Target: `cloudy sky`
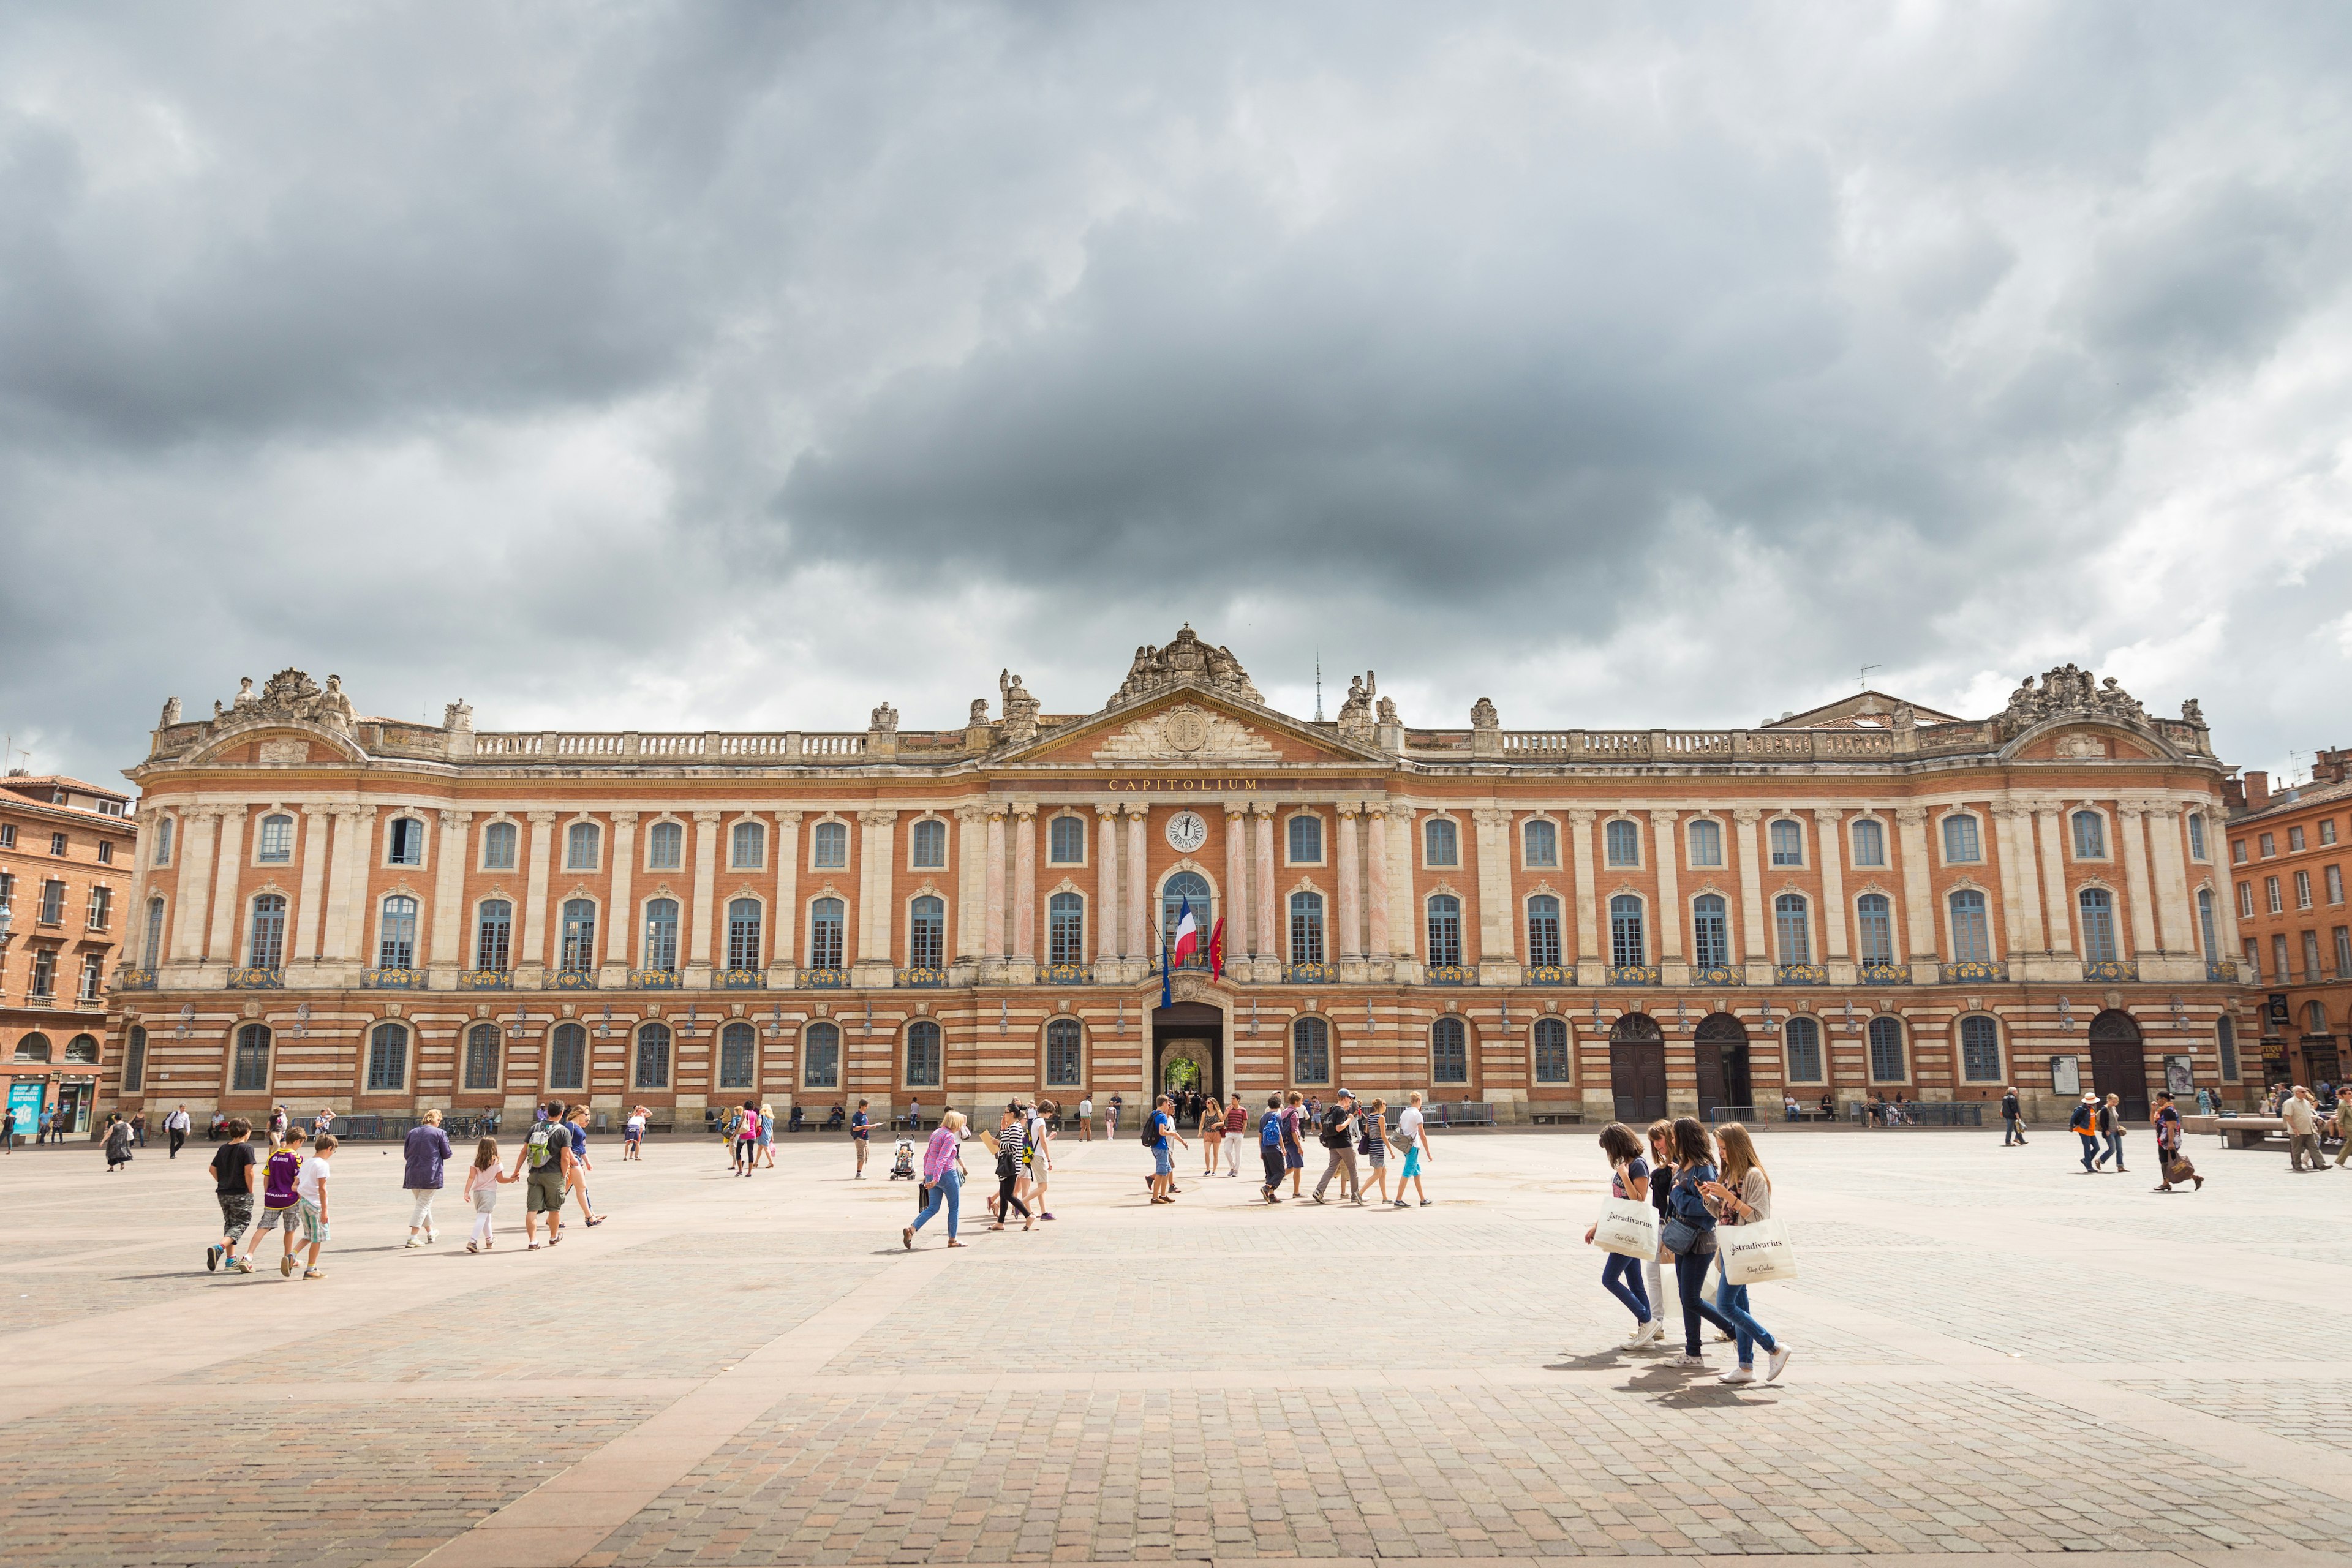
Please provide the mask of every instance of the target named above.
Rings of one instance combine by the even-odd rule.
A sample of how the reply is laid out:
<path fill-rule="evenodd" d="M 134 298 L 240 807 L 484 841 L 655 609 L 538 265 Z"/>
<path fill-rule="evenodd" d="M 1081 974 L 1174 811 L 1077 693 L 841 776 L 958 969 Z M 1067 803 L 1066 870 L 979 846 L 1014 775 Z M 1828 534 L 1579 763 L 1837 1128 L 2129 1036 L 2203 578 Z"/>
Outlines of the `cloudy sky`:
<path fill-rule="evenodd" d="M 1135 648 L 1190 622 L 1234 651 L 1275 705 L 1307 713 L 1318 649 L 1328 688 L 1371 666 L 1412 723 L 1460 725 L 1483 694 L 1512 726 L 1747 724 L 1872 683 L 1969 716 L 1996 710 L 2022 674 L 2071 659 L 2115 675 L 2158 712 L 2199 696 L 2226 758 L 2257 768 L 2351 738 L 2352 7 L 2262 5 L 677 5 L 25 6 L 0 11 L 0 721 L 36 769 L 114 779 L 172 694 L 196 710 L 285 665 L 341 674 L 362 711 L 419 718 L 462 696 L 483 728 L 857 728 L 887 698 L 912 729 L 953 726 L 1009 664 L 1052 712 L 1100 707 Z"/>

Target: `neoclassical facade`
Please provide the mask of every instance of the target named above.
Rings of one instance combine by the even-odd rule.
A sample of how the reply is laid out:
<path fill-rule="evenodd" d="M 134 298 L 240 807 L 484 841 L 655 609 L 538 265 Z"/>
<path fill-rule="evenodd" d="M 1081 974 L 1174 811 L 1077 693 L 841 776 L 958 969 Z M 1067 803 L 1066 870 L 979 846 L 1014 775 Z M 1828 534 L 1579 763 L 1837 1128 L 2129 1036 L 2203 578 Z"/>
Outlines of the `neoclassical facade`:
<path fill-rule="evenodd" d="M 695 1110 L 755 1093 L 780 1106 L 980 1104 L 1016 1090 L 1137 1099 L 1175 1074 L 1253 1096 L 1291 1088 L 1486 1101 L 1502 1121 L 1569 1114 L 1591 1120 L 1894 1095 L 1927 1102 L 2113 1085 L 2136 1100 L 2169 1079 L 2239 1094 L 2237 928 L 2221 850 L 2224 776 L 2193 701 L 2169 720 L 2071 666 L 2023 684 L 1999 715 L 1965 721 L 1871 692 L 1748 731 L 1508 730 L 1484 699 L 1461 730 L 1412 729 L 1363 676 L 1332 722 L 1270 710 L 1231 653 L 1185 629 L 1166 647 L 1139 648 L 1124 683 L 1095 711 L 1050 715 L 1009 672 L 958 730 L 904 731 L 886 703 L 864 732 L 488 732 L 455 703 L 440 726 L 356 716 L 339 687 L 289 670 L 192 722 L 171 701 L 143 763 L 131 939 L 114 988 L 108 1098 L 257 1109 L 275 1100 L 391 1114 L 568 1099 Z M 1223 958 L 1180 969 L 1162 1005 L 1162 941 L 1187 906 Z"/>

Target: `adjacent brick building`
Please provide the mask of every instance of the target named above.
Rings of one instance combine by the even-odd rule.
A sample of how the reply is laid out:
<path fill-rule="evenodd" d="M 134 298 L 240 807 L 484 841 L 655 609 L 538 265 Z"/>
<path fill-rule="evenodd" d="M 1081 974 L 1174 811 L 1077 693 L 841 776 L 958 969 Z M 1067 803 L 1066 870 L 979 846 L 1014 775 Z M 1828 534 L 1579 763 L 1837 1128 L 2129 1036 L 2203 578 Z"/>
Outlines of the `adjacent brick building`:
<path fill-rule="evenodd" d="M 125 922 L 136 858 L 128 795 L 71 779 L 15 773 L 0 778 L 0 910 L 6 910 L 6 929 L 0 940 L 0 1058 L 10 1075 L 7 1102 L 17 1110 L 19 1129 L 28 1134 L 43 1109 L 66 1112 L 72 1131 L 89 1131 L 102 1057 L 110 1057 L 104 992 L 119 934 Z"/>
<path fill-rule="evenodd" d="M 1413 729 L 1364 677 L 1331 723 L 1270 710 L 1233 656 L 1185 630 L 1167 647 L 1139 648 L 1126 679 L 1097 710 L 1052 715 L 1008 672 L 958 729 L 904 732 L 886 703 L 865 732 L 478 732 L 462 703 L 438 725 L 356 717 L 340 689 L 289 670 L 194 722 L 172 702 L 134 778 L 142 790 L 138 940 L 119 991 L 119 1097 L 257 1110 L 272 1100 L 394 1114 L 565 1098 L 693 1110 L 754 1092 L 781 1106 L 1000 1101 L 1010 1089 L 1138 1100 L 1174 1076 L 1254 1096 L 1293 1087 L 1484 1100 L 1505 1121 L 1556 1112 L 1591 1120 L 1891 1095 L 1929 1100 L 1993 1097 L 2011 1081 L 2044 1103 L 2096 1083 L 2137 1104 L 2168 1078 L 2239 1098 L 2237 930 L 2221 837 L 2226 776 L 2193 701 L 2169 720 L 2071 666 L 2026 681 L 2000 714 L 1966 721 L 1871 692 L 1748 731 L 1509 730 L 1482 700 L 1463 729 Z M 1162 946 L 1187 904 L 1204 932 L 1223 925 L 1223 973 L 1184 969 L 1161 1004 Z"/>
<path fill-rule="evenodd" d="M 2266 1082 L 2340 1083 L 2347 1067 L 2345 1037 L 2352 1023 L 2352 905 L 2347 905 L 2346 882 L 2352 870 L 2352 752 L 2336 750 L 2318 752 L 2309 784 L 2272 794 L 2264 773 L 2247 773 L 2242 788 L 2231 787 L 2230 855 L 2244 973 L 2260 989 L 2260 1068 Z"/>

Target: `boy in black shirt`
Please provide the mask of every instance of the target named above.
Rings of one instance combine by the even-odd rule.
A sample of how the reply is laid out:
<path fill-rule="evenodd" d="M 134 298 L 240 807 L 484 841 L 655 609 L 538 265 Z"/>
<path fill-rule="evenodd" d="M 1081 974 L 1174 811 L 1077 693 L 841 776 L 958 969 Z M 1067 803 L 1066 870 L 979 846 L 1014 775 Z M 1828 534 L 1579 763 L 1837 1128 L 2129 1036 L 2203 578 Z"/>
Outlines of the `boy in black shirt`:
<path fill-rule="evenodd" d="M 249 1144 L 251 1128 L 244 1119 L 232 1119 L 225 1128 L 230 1141 L 221 1146 L 208 1166 L 215 1179 L 216 1197 L 223 1218 L 223 1242 L 207 1248 L 206 1270 L 216 1270 L 225 1260 L 235 1272 L 252 1273 L 251 1260 L 236 1257 L 237 1243 L 252 1223 L 261 1166 Z"/>

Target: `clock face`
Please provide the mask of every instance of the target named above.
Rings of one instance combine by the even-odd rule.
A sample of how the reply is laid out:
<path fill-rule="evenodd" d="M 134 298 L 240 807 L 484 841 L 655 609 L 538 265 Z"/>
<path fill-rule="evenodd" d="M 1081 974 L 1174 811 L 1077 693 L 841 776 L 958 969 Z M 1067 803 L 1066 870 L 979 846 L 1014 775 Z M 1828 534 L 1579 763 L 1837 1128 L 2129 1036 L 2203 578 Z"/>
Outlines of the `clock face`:
<path fill-rule="evenodd" d="M 1188 855 L 1197 851 L 1205 844 L 1208 832 L 1206 822 L 1196 813 L 1186 809 L 1178 813 L 1169 820 L 1165 832 L 1167 841 L 1178 852 Z"/>

